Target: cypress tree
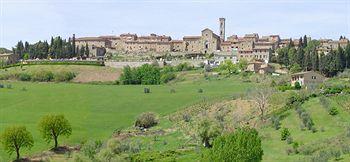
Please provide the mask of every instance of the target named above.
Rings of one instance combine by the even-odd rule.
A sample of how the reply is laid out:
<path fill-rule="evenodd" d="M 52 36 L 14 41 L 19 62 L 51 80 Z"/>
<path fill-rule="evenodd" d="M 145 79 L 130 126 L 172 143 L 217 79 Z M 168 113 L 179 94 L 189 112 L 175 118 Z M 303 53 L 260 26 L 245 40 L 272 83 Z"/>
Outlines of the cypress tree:
<path fill-rule="evenodd" d="M 88 59 L 90 53 L 89 49 L 88 44 L 86 44 L 85 49 L 85 55 Z"/>
<path fill-rule="evenodd" d="M 348 43 L 346 47 L 344 52 L 345 54 L 346 60 L 345 58 L 346 61 L 345 62 L 346 68 L 350 68 L 350 43 Z"/>

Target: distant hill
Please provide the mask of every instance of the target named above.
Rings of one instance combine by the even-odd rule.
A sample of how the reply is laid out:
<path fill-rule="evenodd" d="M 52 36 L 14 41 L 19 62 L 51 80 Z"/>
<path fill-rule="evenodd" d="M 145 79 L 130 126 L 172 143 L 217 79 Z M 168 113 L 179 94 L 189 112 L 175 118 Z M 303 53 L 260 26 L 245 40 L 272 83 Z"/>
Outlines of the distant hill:
<path fill-rule="evenodd" d="M 1 48 L 0 46 L 0 54 L 7 53 L 11 53 L 12 51 L 5 48 Z"/>

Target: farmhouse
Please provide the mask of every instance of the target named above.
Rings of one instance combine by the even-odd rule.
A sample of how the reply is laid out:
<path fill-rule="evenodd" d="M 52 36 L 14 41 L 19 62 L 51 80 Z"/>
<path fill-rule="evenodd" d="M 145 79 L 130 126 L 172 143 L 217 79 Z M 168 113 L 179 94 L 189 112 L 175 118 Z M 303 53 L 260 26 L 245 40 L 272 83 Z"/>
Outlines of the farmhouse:
<path fill-rule="evenodd" d="M 305 71 L 307 72 L 303 72 L 292 74 L 291 77 L 291 85 L 294 86 L 297 81 L 298 83 L 299 81 L 300 85 L 308 87 L 309 86 L 316 85 L 322 83 L 323 83 L 326 78 L 322 75 L 314 71 Z"/>
<path fill-rule="evenodd" d="M 256 61 L 248 63 L 247 70 L 245 71 L 248 71 L 261 74 L 271 73 L 274 72 L 274 68 L 270 65 L 264 62 L 260 61 Z"/>
<path fill-rule="evenodd" d="M 11 64 L 16 62 L 18 58 L 17 55 L 10 53 L 6 53 L 4 54 L 0 54 L 0 62 L 3 62 L 7 64 Z"/>

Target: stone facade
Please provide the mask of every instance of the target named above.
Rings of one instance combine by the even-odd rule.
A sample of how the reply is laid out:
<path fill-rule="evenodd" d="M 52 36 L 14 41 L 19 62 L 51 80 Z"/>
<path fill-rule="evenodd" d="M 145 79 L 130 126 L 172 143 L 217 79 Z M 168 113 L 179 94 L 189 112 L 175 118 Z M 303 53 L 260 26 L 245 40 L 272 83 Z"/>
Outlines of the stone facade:
<path fill-rule="evenodd" d="M 295 86 L 295 83 L 298 82 L 300 83 L 300 85 L 308 87 L 309 86 L 317 85 L 318 84 L 323 83 L 326 78 L 322 75 L 316 72 L 312 71 L 305 71 L 307 72 L 303 72 L 292 74 L 291 77 L 291 85 L 294 86 Z"/>
<path fill-rule="evenodd" d="M 220 52 L 230 52 L 234 50 L 237 52 L 237 59 L 247 59 L 248 61 L 253 60 L 259 60 L 269 62 L 270 56 L 274 52 L 279 48 L 287 47 L 291 43 L 293 43 L 295 47 L 298 47 L 299 39 L 281 39 L 279 35 L 274 35 L 260 36 L 256 33 L 246 34 L 242 37 L 235 35 L 230 36 L 225 39 L 225 18 L 219 18 L 219 35 L 217 35 L 211 30 L 207 28 L 201 31 L 201 35 L 193 36 L 185 36 L 180 40 L 172 40 L 171 36 L 151 34 L 148 36 L 140 36 L 128 33 L 117 36 L 84 37 L 76 39 L 76 46 L 80 47 L 88 45 L 92 52 L 96 47 L 101 48 L 106 48 L 106 51 L 114 51 L 118 53 L 142 54 L 151 52 L 158 53 L 162 53 L 177 52 L 191 55 L 194 54 L 214 54 Z M 321 52 L 328 53 L 333 49 L 335 49 L 339 46 L 344 48 L 349 42 L 347 38 L 342 38 L 338 41 L 334 41 L 330 39 L 320 40 L 321 44 L 317 51 Z M 309 42 L 312 38 L 308 38 Z M 96 57 L 96 54 L 91 55 Z"/>
<path fill-rule="evenodd" d="M 14 54 L 10 53 L 6 53 L 4 54 L 0 54 L 0 61 L 3 63 L 8 64 L 12 64 L 17 62 L 18 58 L 18 56 Z"/>

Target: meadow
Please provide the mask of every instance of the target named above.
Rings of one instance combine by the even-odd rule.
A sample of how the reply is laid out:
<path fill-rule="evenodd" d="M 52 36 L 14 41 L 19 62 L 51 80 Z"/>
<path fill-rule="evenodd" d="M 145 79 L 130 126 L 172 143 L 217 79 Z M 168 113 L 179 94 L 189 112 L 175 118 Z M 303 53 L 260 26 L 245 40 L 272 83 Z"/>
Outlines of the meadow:
<path fill-rule="evenodd" d="M 200 80 L 191 80 L 163 85 L 146 86 L 144 85 L 101 85 L 66 83 L 47 83 L 25 82 L 0 82 L 6 85 L 11 83 L 12 89 L 4 88 L 0 90 L 0 133 L 6 127 L 12 125 L 24 125 L 33 134 L 35 144 L 31 150 L 22 152 L 24 156 L 28 155 L 32 155 L 41 151 L 50 149 L 53 143 L 47 144 L 41 137 L 37 128 L 38 122 L 43 115 L 50 114 L 64 114 L 71 123 L 73 130 L 72 135 L 68 138 L 63 137 L 59 139 L 61 145 L 75 145 L 80 143 L 85 140 L 94 139 L 106 140 L 110 137 L 115 129 L 128 127 L 132 126 L 136 116 L 143 112 L 153 111 L 163 116 L 184 108 L 204 99 L 211 99 L 230 96 L 236 93 L 244 92 L 249 87 L 251 87 L 252 83 L 243 83 L 236 77 L 226 79 Z M 1 147 L 0 152 L 0 161 L 6 161 L 14 156 L 9 157 Z M 143 91 L 145 87 L 149 87 L 152 93 L 146 94 Z M 198 89 L 203 89 L 203 93 L 198 93 Z M 175 90 L 175 93 L 170 93 L 171 88 Z"/>

